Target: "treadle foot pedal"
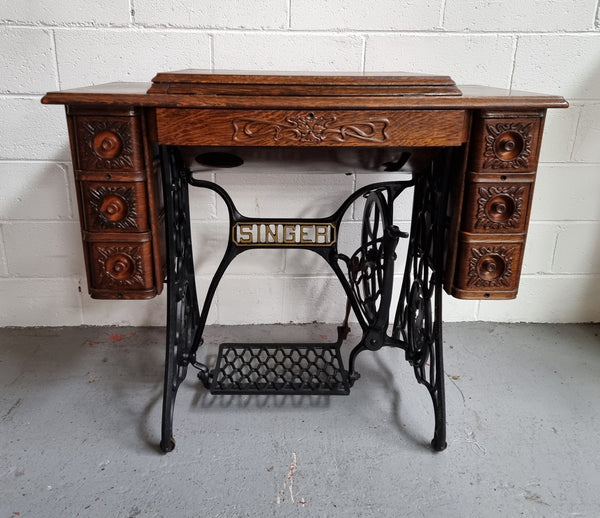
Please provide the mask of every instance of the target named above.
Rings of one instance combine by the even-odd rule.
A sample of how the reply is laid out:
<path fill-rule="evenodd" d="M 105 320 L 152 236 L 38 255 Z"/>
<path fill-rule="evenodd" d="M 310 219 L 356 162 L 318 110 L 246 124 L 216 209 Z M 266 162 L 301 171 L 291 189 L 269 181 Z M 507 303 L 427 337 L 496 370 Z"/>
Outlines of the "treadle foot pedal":
<path fill-rule="evenodd" d="M 212 394 L 284 394 L 345 395 L 349 394 L 350 388 L 347 371 L 343 367 L 340 351 L 340 344 L 319 344 L 290 343 L 286 344 L 220 344 L 216 367 L 208 375 L 200 373 L 199 377 Z"/>

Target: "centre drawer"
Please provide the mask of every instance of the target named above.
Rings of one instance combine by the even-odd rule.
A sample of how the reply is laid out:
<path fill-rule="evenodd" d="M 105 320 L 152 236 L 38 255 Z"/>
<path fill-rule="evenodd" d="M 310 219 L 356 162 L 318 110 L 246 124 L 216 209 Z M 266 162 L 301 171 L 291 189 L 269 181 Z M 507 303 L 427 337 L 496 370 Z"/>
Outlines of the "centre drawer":
<path fill-rule="evenodd" d="M 467 140 L 467 119 L 465 110 L 253 110 L 174 108 L 158 108 L 156 112 L 156 135 L 159 143 L 172 145 L 245 146 L 449 146 L 458 146 Z"/>

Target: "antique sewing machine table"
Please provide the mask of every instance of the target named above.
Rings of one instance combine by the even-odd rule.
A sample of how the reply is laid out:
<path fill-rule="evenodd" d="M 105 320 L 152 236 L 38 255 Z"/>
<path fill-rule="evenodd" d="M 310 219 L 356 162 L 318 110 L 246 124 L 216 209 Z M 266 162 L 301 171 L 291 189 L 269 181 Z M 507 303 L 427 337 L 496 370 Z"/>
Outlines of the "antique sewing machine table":
<path fill-rule="evenodd" d="M 160 294 L 166 281 L 168 301 L 167 338 L 161 450 L 173 450 L 173 416 L 176 394 L 190 364 L 198 369 L 201 382 L 213 393 L 345 395 L 359 378 L 355 359 L 360 352 L 388 347 L 402 348 L 417 377 L 431 395 L 435 416 L 433 449 L 446 448 L 445 402 L 442 345 L 442 291 L 461 299 L 511 299 L 517 293 L 546 109 L 568 106 L 562 97 L 457 85 L 449 77 L 410 74 L 336 75 L 266 74 L 188 70 L 157 75 L 151 84 L 117 83 L 46 94 L 43 103 L 66 105 L 90 296 L 105 299 L 148 299 Z M 217 286 L 232 260 L 249 249 L 305 249 L 322 256 L 338 278 L 348 300 L 336 343 L 221 344 L 214 367 L 196 361 L 207 318 Z M 206 168 L 240 168 L 258 152 L 266 156 L 276 148 L 293 156 L 368 158 L 357 170 L 398 172 L 397 180 L 369 184 L 355 191 L 327 218 L 253 218 L 242 215 L 223 186 L 199 176 L 181 151 L 197 148 L 196 163 Z M 194 275 L 188 188 L 210 189 L 225 202 L 229 217 L 227 248 L 201 305 L 198 301 Z M 364 200 L 361 237 L 354 250 L 346 254 L 339 246 L 342 219 L 358 199 Z M 402 230 L 395 223 L 394 206 L 402 193 L 412 191 L 411 228 Z M 360 339 L 345 358 L 341 347 L 349 332 L 348 320 L 352 310 L 361 328 Z M 393 301 L 393 272 L 403 272 L 399 296 Z M 406 258 L 396 257 L 397 244 L 408 239 Z"/>

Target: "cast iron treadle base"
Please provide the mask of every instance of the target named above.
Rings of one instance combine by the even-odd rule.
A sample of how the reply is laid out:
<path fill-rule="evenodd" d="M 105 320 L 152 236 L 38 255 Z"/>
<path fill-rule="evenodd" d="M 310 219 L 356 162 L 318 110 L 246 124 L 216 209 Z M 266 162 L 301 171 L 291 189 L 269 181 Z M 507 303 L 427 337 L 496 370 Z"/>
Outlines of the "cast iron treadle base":
<path fill-rule="evenodd" d="M 216 368 L 208 373 L 201 371 L 198 376 L 205 386 L 214 394 L 287 394 L 348 395 L 350 388 L 347 371 L 343 368 L 339 344 L 288 344 L 220 344 Z"/>

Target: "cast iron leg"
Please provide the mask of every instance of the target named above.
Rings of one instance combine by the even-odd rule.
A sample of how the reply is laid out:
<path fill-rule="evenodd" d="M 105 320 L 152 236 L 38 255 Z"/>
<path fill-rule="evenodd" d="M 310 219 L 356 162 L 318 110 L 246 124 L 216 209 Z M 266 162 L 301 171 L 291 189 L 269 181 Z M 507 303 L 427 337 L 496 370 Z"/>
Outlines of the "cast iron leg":
<path fill-rule="evenodd" d="M 452 156 L 451 150 L 444 150 L 436 160 L 429 171 L 419 177 L 415 189 L 409 247 L 400 298 L 394 322 L 393 337 L 403 339 L 406 343 L 406 358 L 413 367 L 418 382 L 425 385 L 432 399 L 435 419 L 434 436 L 431 445 L 437 452 L 446 449 L 446 431 L 442 323 L 442 288 L 444 268 L 444 259 L 449 178 Z"/>
<path fill-rule="evenodd" d="M 160 447 L 163 452 L 172 451 L 175 446 L 173 435 L 173 417 L 175 401 L 178 387 L 185 378 L 188 364 L 194 361 L 194 355 L 198 342 L 199 314 L 195 284 L 190 230 L 188 192 L 185 169 L 175 148 L 161 146 L 161 157 L 163 177 L 163 188 L 165 203 L 165 223 L 166 227 L 168 268 L 167 277 L 167 326 L 165 372 L 162 417 L 162 430 Z"/>

